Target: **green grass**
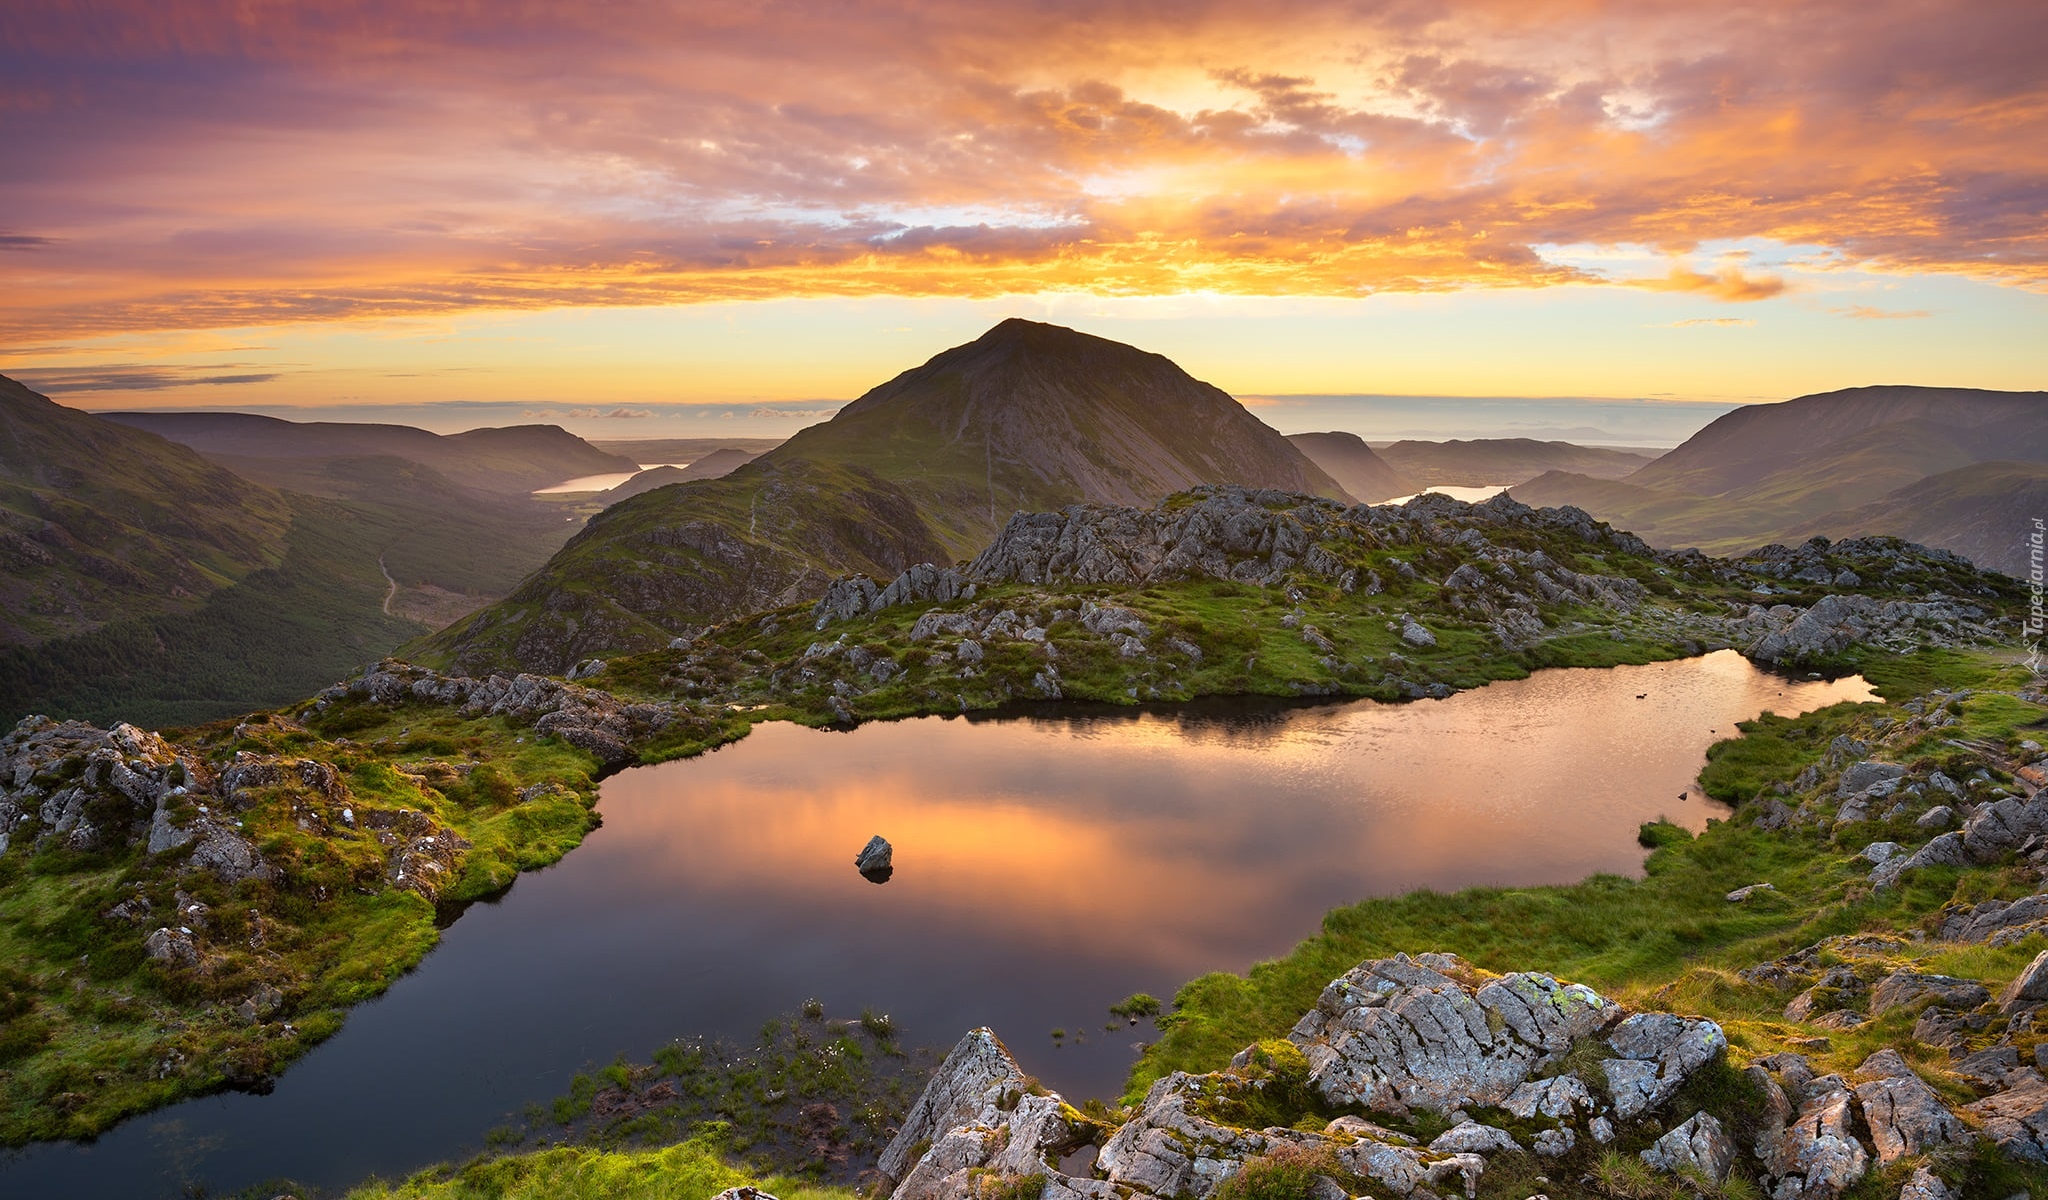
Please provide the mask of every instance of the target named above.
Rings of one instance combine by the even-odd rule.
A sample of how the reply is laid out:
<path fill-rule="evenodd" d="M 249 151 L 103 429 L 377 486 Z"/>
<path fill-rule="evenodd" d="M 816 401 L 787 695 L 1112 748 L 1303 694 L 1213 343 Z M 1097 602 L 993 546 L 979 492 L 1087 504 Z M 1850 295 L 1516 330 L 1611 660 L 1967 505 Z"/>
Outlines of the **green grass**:
<path fill-rule="evenodd" d="M 673 1146 L 655 1150 L 605 1150 L 565 1146 L 523 1154 L 484 1159 L 466 1165 L 431 1168 L 395 1185 L 373 1182 L 348 1192 L 346 1200 L 706 1200 L 724 1189 L 751 1184 L 784 1200 L 850 1200 L 856 1193 L 847 1188 L 823 1186 L 789 1178 L 759 1175 L 727 1160 L 719 1135 L 714 1130 Z"/>

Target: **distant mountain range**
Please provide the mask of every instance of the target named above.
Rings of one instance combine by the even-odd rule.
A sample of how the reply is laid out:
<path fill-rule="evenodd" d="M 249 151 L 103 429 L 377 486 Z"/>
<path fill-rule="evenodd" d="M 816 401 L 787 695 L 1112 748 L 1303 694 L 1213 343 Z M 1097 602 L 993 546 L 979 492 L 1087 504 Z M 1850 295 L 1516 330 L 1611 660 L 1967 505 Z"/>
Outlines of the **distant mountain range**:
<path fill-rule="evenodd" d="M 643 470 L 626 481 L 602 493 L 599 498 L 608 505 L 671 484 L 703 479 L 721 478 L 758 457 L 757 453 L 726 446 L 694 459 L 685 467 L 663 466 Z"/>
<path fill-rule="evenodd" d="M 1888 533 L 1963 553 L 1981 565 L 2018 575 L 2025 570 L 2027 519 L 2043 512 L 2038 499 L 2048 488 L 2048 393 L 1889 386 L 1856 388 L 1737 409 L 1715 420 L 1681 446 L 1619 480 L 1557 469 L 1512 489 L 1516 498 L 1533 505 L 1573 504 L 1663 547 L 1693 546 L 1717 555 L 1820 534 Z"/>
<path fill-rule="evenodd" d="M 110 412 L 99 415 L 109 421 L 149 431 L 209 455 L 225 457 L 256 471 L 277 470 L 260 464 L 282 460 L 391 456 L 428 466 L 455 484 L 488 492 L 522 494 L 578 476 L 638 470 L 638 460 L 600 450 L 555 425 L 535 425 L 479 429 L 446 436 L 409 426 L 328 422 L 294 422 L 257 414 L 197 412 Z"/>
<path fill-rule="evenodd" d="M 1377 454 L 1395 471 L 1421 488 L 1439 486 L 1477 487 L 1517 484 L 1551 471 L 1570 471 L 1601 479 L 1622 478 L 1653 462 L 1655 454 L 1524 438 L 1441 441 L 1400 441 L 1379 448 Z"/>
<path fill-rule="evenodd" d="M 1410 479 L 1396 471 L 1358 435 L 1344 432 L 1289 434 L 1288 439 L 1335 480 L 1357 501 L 1368 504 L 1415 493 L 1422 489 Z"/>
<path fill-rule="evenodd" d="M 1224 392 L 1192 378 L 1163 356 L 1061 327 L 1011 319 L 878 387 L 726 477 L 661 488 L 610 507 L 508 599 L 412 648 L 416 656 L 474 671 L 508 667 L 558 671 L 591 654 L 660 647 L 679 634 L 737 613 L 812 597 L 836 574 L 859 571 L 888 578 L 915 562 L 954 562 L 980 550 L 1012 512 L 1084 503 L 1144 504 L 1199 483 L 1240 483 L 1345 498 L 1345 491 L 1328 473 Z"/>
<path fill-rule="evenodd" d="M 204 453 L 148 430 L 58 405 L 12 380 L 0 379 L 0 555 L 9 567 L 0 582 L 0 718 L 38 710 L 55 716 L 185 725 L 290 699 L 504 594 L 560 546 L 588 509 L 533 501 L 525 492 L 575 473 L 633 466 L 552 427 L 486 430 L 448 437 L 399 426 L 304 425 L 241 414 L 138 414 L 134 419 L 210 448 Z M 445 465 L 466 484 L 422 460 Z"/>

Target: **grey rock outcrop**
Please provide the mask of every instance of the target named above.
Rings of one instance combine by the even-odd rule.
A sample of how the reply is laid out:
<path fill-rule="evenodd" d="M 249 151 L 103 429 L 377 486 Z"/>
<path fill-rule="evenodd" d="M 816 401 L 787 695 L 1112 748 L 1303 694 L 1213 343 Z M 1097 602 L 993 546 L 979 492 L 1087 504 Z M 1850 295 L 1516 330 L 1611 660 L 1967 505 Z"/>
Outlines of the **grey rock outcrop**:
<path fill-rule="evenodd" d="M 1984 1136 L 1991 1140 L 2005 1157 L 2025 1163 L 2048 1164 L 2048 1084 L 2036 1078 L 1963 1107 L 1980 1119 Z"/>
<path fill-rule="evenodd" d="M 1736 1157 L 1737 1148 L 1718 1119 L 1701 1111 L 1670 1131 L 1641 1153 L 1642 1160 L 1656 1168 L 1673 1173 L 1688 1169 L 1695 1170 L 1714 1183 L 1719 1183 L 1725 1178 Z"/>
<path fill-rule="evenodd" d="M 877 1171 L 892 1183 L 903 1179 L 915 1163 L 913 1148 L 934 1143 L 948 1131 L 977 1117 L 991 1093 L 1000 1096 L 1005 1089 L 1021 1089 L 1028 1079 L 1005 1046 L 989 1028 L 972 1029 L 956 1044 L 903 1120 L 899 1130 L 878 1160 Z"/>
<path fill-rule="evenodd" d="M 1853 1089 L 1872 1136 L 1880 1165 L 1888 1166 L 1901 1158 L 1922 1153 L 1950 1143 L 1965 1140 L 1968 1135 L 1963 1123 L 1944 1105 L 1937 1094 L 1912 1069 L 1897 1051 L 1887 1048 L 1868 1057 L 1857 1072 L 1868 1079 Z"/>
<path fill-rule="evenodd" d="M 1312 1084 L 1328 1103 L 1400 1111 L 1416 1106 L 1443 1113 L 1471 1103 L 1499 1105 L 1540 1066 L 1562 1057 L 1577 1040 L 1600 1033 L 1622 1018 L 1619 1008 L 1590 989 L 1538 974 L 1513 974 L 1473 989 L 1434 968 L 1458 969 L 1463 965 L 1444 955 L 1413 960 L 1399 955 L 1362 964 L 1327 987 L 1315 1007 L 1288 1035 L 1306 1054 Z"/>

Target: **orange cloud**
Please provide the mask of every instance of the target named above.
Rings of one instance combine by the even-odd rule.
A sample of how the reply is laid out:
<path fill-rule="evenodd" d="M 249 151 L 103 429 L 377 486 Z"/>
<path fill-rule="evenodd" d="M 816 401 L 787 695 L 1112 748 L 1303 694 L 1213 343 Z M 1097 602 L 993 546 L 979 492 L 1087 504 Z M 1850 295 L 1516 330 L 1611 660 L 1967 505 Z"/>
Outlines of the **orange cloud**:
<path fill-rule="evenodd" d="M 1712 7 L 1576 0 L 1158 5 L 1133 1 L 800 0 L 777 6 L 603 0 L 583 5 L 316 0 L 291 5 L 120 0 L 0 8 L 0 154 L 25 168 L 0 179 L 0 346 L 111 333 L 561 306 L 671 304 L 799 295 L 989 295 L 1051 291 L 1305 295 L 1557 286 L 1605 278 L 1544 257 L 1548 245 L 1636 245 L 1681 257 L 1714 240 L 1748 239 L 1826 248 L 1840 262 L 2048 289 L 2048 88 L 2032 50 L 2048 42 L 2048 7 L 1985 5 L 1965 18 L 1930 0 L 1748 0 Z M 1743 302 L 1783 292 L 1775 277 L 1685 270 L 1640 285 Z"/>
<path fill-rule="evenodd" d="M 1701 293 L 1723 301 L 1746 302 L 1771 298 L 1788 290 L 1783 278 L 1772 275 L 1746 275 L 1737 267 L 1729 266 L 1712 275 L 1703 274 L 1681 266 L 1674 266 L 1666 277 L 1633 281 L 1633 285 L 1653 290 Z"/>

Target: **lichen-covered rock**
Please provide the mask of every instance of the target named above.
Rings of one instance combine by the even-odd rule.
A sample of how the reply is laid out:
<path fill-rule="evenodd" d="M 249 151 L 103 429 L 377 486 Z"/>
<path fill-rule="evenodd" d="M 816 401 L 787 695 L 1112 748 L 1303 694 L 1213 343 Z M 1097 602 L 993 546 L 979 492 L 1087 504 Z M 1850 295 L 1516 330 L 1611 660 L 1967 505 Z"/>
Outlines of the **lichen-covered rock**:
<path fill-rule="evenodd" d="M 2048 930 L 2048 893 L 2040 893 L 2012 901 L 1991 900 L 1980 903 L 1967 910 L 1950 913 L 1943 922 L 1940 936 L 1946 940 L 1969 943 L 1988 942 L 1995 946 L 2010 944 L 2034 933 Z"/>
<path fill-rule="evenodd" d="M 1786 1089 L 1801 1098 L 1788 1126 L 1766 1130 L 1757 1149 L 1767 1175 L 1775 1182 L 1771 1190 L 1773 1200 L 1813 1200 L 1840 1195 L 1867 1173 L 1871 1156 L 1854 1134 L 1851 1094 L 1839 1076 L 1814 1077 L 1789 1069 L 1782 1072 Z"/>
<path fill-rule="evenodd" d="M 200 959 L 199 949 L 192 935 L 185 930 L 160 927 L 147 936 L 144 943 L 145 952 L 151 960 L 175 967 L 195 967 Z"/>
<path fill-rule="evenodd" d="M 2048 1084 L 2036 1079 L 1965 1106 L 1964 1110 L 1980 1118 L 1983 1135 L 1990 1139 L 2006 1158 L 2026 1163 L 2048 1164 Z"/>
<path fill-rule="evenodd" d="M 1641 1152 L 1642 1160 L 1656 1168 L 1673 1173 L 1686 1169 L 1696 1170 L 1716 1184 L 1725 1178 L 1735 1159 L 1737 1148 L 1718 1119 L 1701 1111 L 1662 1136 L 1649 1148 Z"/>
<path fill-rule="evenodd" d="M 912 1148 L 936 1142 L 942 1134 L 978 1115 L 990 1091 L 1022 1087 L 1027 1078 L 1008 1050 L 992 1030 L 984 1027 L 970 1031 L 956 1044 L 903 1120 L 898 1132 L 880 1156 L 876 1169 L 891 1182 L 903 1178 L 913 1164 Z"/>
<path fill-rule="evenodd" d="M 1439 1153 L 1482 1153 L 1516 1150 L 1520 1148 L 1513 1136 L 1503 1129 L 1466 1120 L 1441 1134 L 1429 1144 L 1429 1150 Z"/>
<path fill-rule="evenodd" d="M 1990 992 L 1978 981 L 1901 969 L 1880 981 L 1871 989 L 1870 1016 L 1877 1017 L 1895 1008 L 1934 1003 L 1951 1009 L 1970 1009 L 1990 1000 Z"/>
<path fill-rule="evenodd" d="M 1899 1200 L 1953 1200 L 1952 1193 L 1943 1181 L 1925 1166 L 1916 1169 L 1902 1189 Z"/>
<path fill-rule="evenodd" d="M 1727 1040 L 1717 1023 L 1701 1018 L 1690 1018 L 1662 1013 L 1641 1013 L 1623 1019 L 1605 1039 L 1617 1056 L 1601 1063 L 1617 1115 L 1626 1120 L 1660 1105 L 1680 1088 L 1693 1072 L 1725 1055 Z"/>
<path fill-rule="evenodd" d="M 1964 1140 L 1968 1135 L 1961 1121 L 1944 1105 L 1937 1094 L 1915 1073 L 1896 1050 L 1886 1048 L 1868 1057 L 1857 1072 L 1867 1080 L 1854 1088 L 1881 1165 L 1888 1166 L 1900 1158 L 1920 1154 L 1946 1144 Z"/>
<path fill-rule="evenodd" d="M 1464 965 L 1449 956 L 1425 956 L 1420 961 L 1399 956 L 1365 963 L 1331 984 L 1289 1036 L 1307 1055 L 1312 1083 L 1328 1103 L 1400 1111 L 1412 1106 L 1444 1113 L 1469 1104 L 1499 1105 L 1539 1067 L 1562 1057 L 1575 1041 L 1601 1032 L 1621 1016 L 1619 1008 L 1590 989 L 1533 973 L 1512 974 L 1473 988 L 1425 963 L 1460 971 Z"/>
<path fill-rule="evenodd" d="M 2048 950 L 2043 950 L 2015 978 L 2000 996 L 2001 1007 L 2009 1011 L 2048 1002 Z"/>

